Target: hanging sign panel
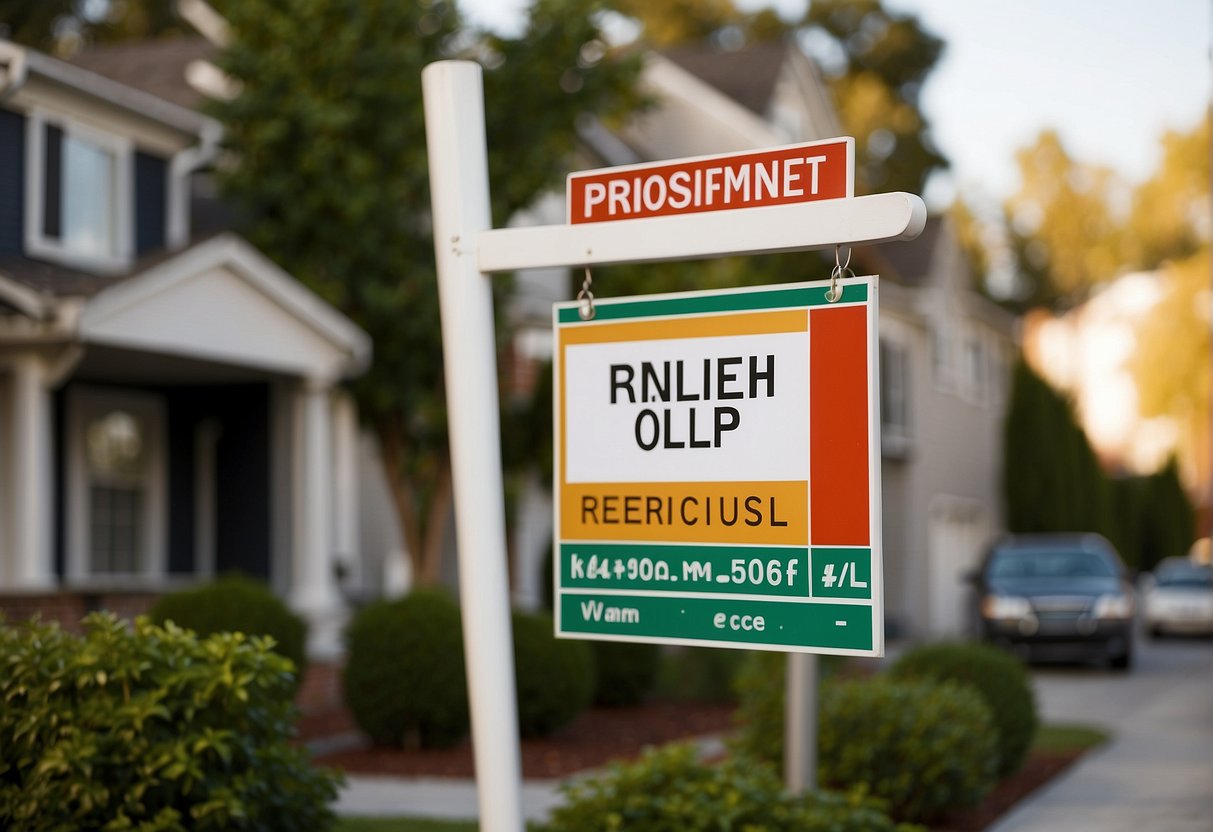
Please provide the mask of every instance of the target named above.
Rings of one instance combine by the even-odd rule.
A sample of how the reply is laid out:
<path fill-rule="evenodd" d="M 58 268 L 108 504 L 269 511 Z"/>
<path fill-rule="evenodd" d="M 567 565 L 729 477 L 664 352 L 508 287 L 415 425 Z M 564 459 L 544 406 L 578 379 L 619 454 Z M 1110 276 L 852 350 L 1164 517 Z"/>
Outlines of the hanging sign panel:
<path fill-rule="evenodd" d="M 841 279 L 842 298 L 827 301 L 828 282 L 594 301 L 594 319 L 583 321 L 576 303 L 555 306 L 555 600 L 558 636 L 858 655 L 883 655 L 877 359 L 877 279 Z"/>

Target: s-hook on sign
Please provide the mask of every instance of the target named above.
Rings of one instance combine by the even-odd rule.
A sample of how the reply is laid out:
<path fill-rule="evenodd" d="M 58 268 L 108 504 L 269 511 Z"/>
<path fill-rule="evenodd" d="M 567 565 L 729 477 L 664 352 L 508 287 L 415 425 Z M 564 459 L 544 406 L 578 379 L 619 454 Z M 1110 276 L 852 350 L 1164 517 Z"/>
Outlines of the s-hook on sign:
<path fill-rule="evenodd" d="M 593 320 L 582 320 L 577 302 L 555 307 L 555 607 L 558 636 L 857 655 L 883 655 L 883 632 L 877 347 L 877 279 L 862 277 L 841 279 L 842 298 L 828 302 L 828 281 L 760 288 L 595 300 Z"/>

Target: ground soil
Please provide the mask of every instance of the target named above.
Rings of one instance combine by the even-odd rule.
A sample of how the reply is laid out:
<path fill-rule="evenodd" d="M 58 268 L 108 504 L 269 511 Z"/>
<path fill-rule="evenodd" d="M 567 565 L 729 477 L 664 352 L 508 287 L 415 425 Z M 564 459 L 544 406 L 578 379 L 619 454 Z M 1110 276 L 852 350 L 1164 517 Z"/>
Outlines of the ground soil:
<path fill-rule="evenodd" d="M 592 708 L 552 737 L 524 739 L 521 746 L 523 773 L 527 779 L 558 779 L 617 760 L 636 759 L 645 747 L 707 735 L 722 735 L 733 728 L 733 707 L 723 704 L 652 701 L 641 706 L 624 708 Z M 470 778 L 474 773 L 471 744 L 466 741 L 452 748 L 437 750 L 404 750 L 363 746 L 320 756 L 317 762 L 353 773 L 389 775 Z M 930 827 L 939 832 L 980 832 L 1021 799 L 1066 769 L 1082 755 L 1033 753 L 1019 772 L 1001 781 L 978 807 L 951 815 Z M 313 714 L 300 722 L 301 740 L 310 740 L 338 735 L 356 730 L 347 713 Z"/>

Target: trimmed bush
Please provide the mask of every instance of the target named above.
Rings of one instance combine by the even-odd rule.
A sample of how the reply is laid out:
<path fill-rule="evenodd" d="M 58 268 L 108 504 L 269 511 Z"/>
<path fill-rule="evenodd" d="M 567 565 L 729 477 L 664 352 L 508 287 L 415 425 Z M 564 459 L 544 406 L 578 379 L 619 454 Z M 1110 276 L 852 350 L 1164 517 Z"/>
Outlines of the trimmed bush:
<path fill-rule="evenodd" d="M 910 650 L 897 661 L 890 672 L 897 678 L 924 678 L 939 681 L 952 681 L 972 686 L 982 697 L 990 710 L 997 733 L 999 756 L 998 772 L 1002 777 L 1013 773 L 1021 767 L 1038 727 L 1035 699 L 1029 675 L 1021 662 L 1010 654 L 990 645 L 971 643 L 949 643 L 923 646 Z"/>
<path fill-rule="evenodd" d="M 664 697 L 677 700 L 708 702 L 736 702 L 735 677 L 749 654 L 743 650 L 707 647 L 681 647 L 663 653 L 657 685 L 658 693 Z"/>
<path fill-rule="evenodd" d="M 733 750 L 774 765 L 777 772 L 782 770 L 785 711 L 786 671 L 786 654 L 776 652 L 756 651 L 747 657 L 735 677 L 735 688 L 738 696 L 739 704 L 735 717 L 740 729 L 732 741 Z"/>
<path fill-rule="evenodd" d="M 529 614 L 517 611 L 512 615 L 516 680 L 520 731 L 523 736 L 544 736 L 552 733 L 565 725 L 589 706 L 594 690 L 594 665 L 591 650 L 587 642 L 555 638 L 552 618 L 545 614 Z"/>
<path fill-rule="evenodd" d="M 635 705 L 644 701 L 654 688 L 661 660 L 660 646 L 656 644 L 601 641 L 590 642 L 594 660 L 596 681 L 593 700 L 595 704 L 614 707 Z"/>
<path fill-rule="evenodd" d="M 297 687 L 306 665 L 305 643 L 307 625 L 261 582 L 239 575 L 228 575 L 208 584 L 163 596 L 149 611 L 149 617 L 158 624 L 170 621 L 203 637 L 222 632 L 242 632 L 248 635 L 269 636 L 274 640 L 274 650 L 293 661 Z"/>
<path fill-rule="evenodd" d="M 438 590 L 419 590 L 402 599 L 372 603 L 359 612 L 347 630 L 348 655 L 343 677 L 346 704 L 362 729 L 377 745 L 439 747 L 453 745 L 467 733 L 469 722 L 460 611 L 455 601 Z"/>
<path fill-rule="evenodd" d="M 798 798 L 787 794 L 771 768 L 736 756 L 715 767 L 698 761 L 693 746 L 677 744 L 647 751 L 638 762 L 613 765 L 606 774 L 564 786 L 565 800 L 540 832 L 596 832 L 600 830 L 627 830 L 631 832 L 726 832 L 730 830 L 763 830 L 769 832 L 908 832 L 912 827 L 895 825 L 881 810 L 877 802 L 855 793 L 845 796 L 821 791 Z"/>
<path fill-rule="evenodd" d="M 823 687 L 818 725 L 820 780 L 828 786 L 846 788 L 866 784 L 872 794 L 886 801 L 893 816 L 909 820 L 931 819 L 946 810 L 976 805 L 994 783 L 998 761 L 996 733 L 988 707 L 975 689 L 957 684 L 878 677 L 833 683 Z"/>
<path fill-rule="evenodd" d="M 131 628 L 111 615 L 97 613 L 85 619 L 82 638 L 39 621 L 0 629 L 0 828 L 37 832 L 73 829 L 206 830 L 325 830 L 334 824 L 328 803 L 335 799 L 340 775 L 311 766 L 305 750 L 291 743 L 295 713 L 291 703 L 292 675 L 288 660 L 270 649 L 269 639 L 228 632 L 200 639 L 170 623 L 161 627 L 142 617 Z"/>

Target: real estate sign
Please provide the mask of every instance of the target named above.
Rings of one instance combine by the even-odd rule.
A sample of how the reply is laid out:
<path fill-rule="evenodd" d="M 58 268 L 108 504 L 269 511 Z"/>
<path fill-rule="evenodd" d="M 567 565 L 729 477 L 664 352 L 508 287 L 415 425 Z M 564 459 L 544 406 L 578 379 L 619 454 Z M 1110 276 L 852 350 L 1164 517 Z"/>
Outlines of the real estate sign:
<path fill-rule="evenodd" d="M 877 358 L 877 280 L 869 277 L 841 279 L 842 298 L 827 301 L 828 282 L 595 301 L 594 319 L 582 320 L 576 302 L 555 307 L 555 607 L 558 636 L 864 655 L 883 654 Z"/>

